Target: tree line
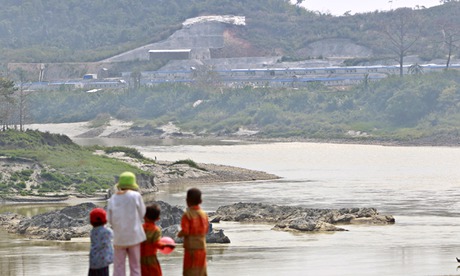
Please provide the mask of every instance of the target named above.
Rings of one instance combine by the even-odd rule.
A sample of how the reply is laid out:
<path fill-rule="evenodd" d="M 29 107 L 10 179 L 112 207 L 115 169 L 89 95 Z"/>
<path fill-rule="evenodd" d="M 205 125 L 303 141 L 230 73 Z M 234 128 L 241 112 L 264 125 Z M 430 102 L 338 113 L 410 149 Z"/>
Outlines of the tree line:
<path fill-rule="evenodd" d="M 14 81 L 10 78 L 0 76 L 0 126 L 1 130 L 5 130 L 9 128 L 19 129 L 20 131 L 24 131 L 24 126 L 28 114 L 27 111 L 28 104 L 27 99 L 31 91 L 28 91 L 26 83 L 27 81 L 27 73 L 23 70 L 19 69 L 15 71 L 18 81 Z"/>
<path fill-rule="evenodd" d="M 327 87 L 319 83 L 312 83 L 306 87 L 298 88 L 244 87 L 232 88 L 220 86 L 216 83 L 197 82 L 193 84 L 165 84 L 152 87 L 140 87 L 131 91 L 113 90 L 105 90 L 95 93 L 86 93 L 80 90 L 72 91 L 44 91 L 28 95 L 28 113 L 36 123 L 89 121 L 98 118 L 112 117 L 128 121 L 134 121 L 137 128 L 153 133 L 155 128 L 172 121 L 186 131 L 204 135 L 226 135 L 236 132 L 240 127 L 259 130 L 259 134 L 268 137 L 295 137 L 324 138 L 345 137 L 348 131 L 364 132 L 375 137 L 391 137 L 402 138 L 459 132 L 458 123 L 460 99 L 460 72 L 453 70 L 443 72 L 408 75 L 404 78 L 393 76 L 377 82 L 367 81 L 357 85 L 344 88 Z"/>

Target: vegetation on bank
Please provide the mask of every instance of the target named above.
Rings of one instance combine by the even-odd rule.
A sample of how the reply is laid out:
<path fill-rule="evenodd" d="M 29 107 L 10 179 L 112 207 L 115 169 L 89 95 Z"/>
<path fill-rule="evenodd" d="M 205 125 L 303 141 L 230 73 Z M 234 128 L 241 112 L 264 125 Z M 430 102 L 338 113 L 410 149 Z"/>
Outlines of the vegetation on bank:
<path fill-rule="evenodd" d="M 13 130 L 0 131 L 0 162 L 2 169 L 0 175 L 0 194 L 42 195 L 91 194 L 102 192 L 113 186 L 115 179 L 121 172 L 129 170 L 141 174 L 146 174 L 136 167 L 115 159 L 104 156 L 94 154 L 95 149 L 103 150 L 107 153 L 116 152 L 123 152 L 127 155 L 135 158 L 139 157 L 146 162 L 155 162 L 144 157 L 135 149 L 124 147 L 82 147 L 72 142 L 67 136 L 30 130 L 24 132 Z M 23 168 L 16 169 L 12 168 L 17 164 L 24 164 Z"/>
<path fill-rule="evenodd" d="M 281 138 L 279 137 L 331 139 L 339 138 L 408 140 L 436 136 L 443 137 L 458 136 L 460 112 L 460 71 L 450 70 L 444 72 L 408 75 L 403 78 L 395 76 L 376 82 L 364 82 L 355 86 L 345 87 L 326 87 L 319 83 L 312 83 L 307 87 L 295 88 L 246 87 L 234 88 L 226 88 L 215 83 L 188 85 L 173 84 L 150 87 L 142 87 L 136 91 L 111 91 L 107 90 L 97 93 L 85 93 L 81 91 L 57 92 L 38 92 L 30 95 L 29 115 L 36 123 L 88 121 L 102 113 L 119 119 L 136 121 L 135 129 L 141 129 L 154 134 L 155 128 L 172 121 L 184 131 L 206 136 L 231 135 L 241 128 L 259 131 L 258 137 Z"/>
<path fill-rule="evenodd" d="M 181 164 L 185 164 L 192 168 L 197 168 L 195 169 L 203 170 L 205 171 L 206 169 L 201 167 L 194 161 L 190 159 L 185 159 L 183 160 L 179 160 L 171 164 L 172 165 Z"/>

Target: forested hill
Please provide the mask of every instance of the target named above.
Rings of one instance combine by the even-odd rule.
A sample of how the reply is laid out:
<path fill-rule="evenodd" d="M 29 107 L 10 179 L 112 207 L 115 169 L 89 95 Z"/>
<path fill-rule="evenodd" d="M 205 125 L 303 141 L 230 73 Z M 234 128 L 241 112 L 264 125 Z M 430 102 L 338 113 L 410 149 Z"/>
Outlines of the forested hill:
<path fill-rule="evenodd" d="M 236 28 L 233 33 L 250 47 L 246 55 L 283 55 L 295 59 L 303 59 L 312 58 L 307 50 L 308 43 L 326 39 L 347 39 L 371 49 L 375 56 L 379 57 L 392 54 L 388 46 L 388 39 L 383 34 L 384 27 L 391 23 L 401 10 L 353 15 L 346 15 L 338 17 L 312 12 L 291 4 L 285 0 L 103 0 L 40 0 L 28 1 L 4 0 L 0 9 L 0 62 L 48 62 L 97 61 L 146 44 L 163 40 L 180 28 L 183 20 L 201 15 L 226 14 L 245 16 L 247 25 L 243 28 Z M 419 27 L 420 37 L 411 49 L 412 53 L 418 55 L 428 61 L 437 58 L 444 58 L 446 54 L 442 47 L 443 43 L 460 25 L 460 3 L 456 1 L 449 2 L 432 8 L 415 10 L 403 9 L 413 25 Z"/>

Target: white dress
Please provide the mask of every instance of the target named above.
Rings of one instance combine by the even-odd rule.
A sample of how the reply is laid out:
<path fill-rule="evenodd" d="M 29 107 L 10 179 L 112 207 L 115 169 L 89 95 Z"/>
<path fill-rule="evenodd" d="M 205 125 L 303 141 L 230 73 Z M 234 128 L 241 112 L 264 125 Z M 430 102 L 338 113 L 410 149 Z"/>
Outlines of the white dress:
<path fill-rule="evenodd" d="M 131 190 L 125 190 L 120 192 L 113 194 L 108 201 L 107 214 L 108 221 L 110 224 L 114 234 L 113 241 L 114 246 L 126 247 L 136 245 L 146 240 L 146 236 L 142 226 L 143 220 L 146 210 L 142 197 L 138 192 Z"/>

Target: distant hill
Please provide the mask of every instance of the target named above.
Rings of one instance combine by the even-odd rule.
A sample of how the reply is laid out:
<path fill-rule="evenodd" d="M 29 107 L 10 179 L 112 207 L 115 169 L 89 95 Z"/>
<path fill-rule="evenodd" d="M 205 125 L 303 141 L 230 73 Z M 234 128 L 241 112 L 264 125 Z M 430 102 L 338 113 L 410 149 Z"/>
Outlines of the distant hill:
<path fill-rule="evenodd" d="M 214 53 L 218 57 L 252 56 L 284 56 L 288 59 L 297 60 L 316 58 L 324 54 L 315 50 L 315 45 L 323 45 L 328 56 L 343 56 L 349 54 L 348 45 L 352 45 L 367 60 L 386 58 L 394 55 L 383 31 L 394 20 L 394 16 L 397 11 L 369 13 L 337 17 L 308 11 L 282 0 L 232 0 L 170 0 L 166 1 L 126 0 L 68 0 L 64 1 L 50 0 L 22 1 L 4 0 L 0 9 L 0 45 L 1 49 L 0 62 L 84 62 L 99 61 L 148 44 L 163 41 L 182 27 L 182 23 L 187 19 L 203 15 L 214 15 L 231 14 L 246 17 L 246 25 L 242 28 L 230 27 L 226 30 L 227 40 L 235 42 Z M 431 8 L 408 11 L 415 26 L 419 27 L 420 36 L 407 53 L 417 55 L 428 61 L 435 59 L 445 59 L 447 50 L 443 42 L 446 37 L 446 30 L 454 30 L 460 28 L 460 3 L 455 1 Z M 458 47 L 453 54 L 458 54 Z"/>

